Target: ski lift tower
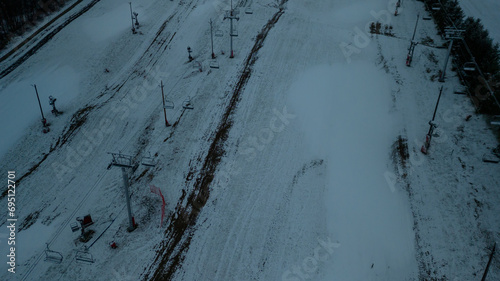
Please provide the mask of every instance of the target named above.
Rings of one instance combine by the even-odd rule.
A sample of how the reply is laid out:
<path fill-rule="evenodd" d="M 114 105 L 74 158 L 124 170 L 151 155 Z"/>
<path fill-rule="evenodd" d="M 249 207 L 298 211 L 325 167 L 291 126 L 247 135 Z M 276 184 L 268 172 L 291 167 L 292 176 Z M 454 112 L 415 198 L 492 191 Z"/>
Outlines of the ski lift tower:
<path fill-rule="evenodd" d="M 447 66 L 451 52 L 453 44 L 453 40 L 456 39 L 462 40 L 462 34 L 465 30 L 459 30 L 455 28 L 446 28 L 445 31 L 445 39 L 450 41 L 447 56 L 446 56 L 444 65 L 439 79 L 437 80 L 440 82 L 444 82 L 445 75 Z"/>
<path fill-rule="evenodd" d="M 112 160 L 109 166 L 114 166 L 122 168 L 122 172 L 123 178 L 126 201 L 127 208 L 129 220 L 129 227 L 126 229 L 130 232 L 134 230 L 137 226 L 135 223 L 134 217 L 132 216 L 130 199 L 129 186 L 128 170 L 134 166 L 133 163 L 132 156 L 126 155 L 119 153 L 108 153 L 112 155 Z"/>
<path fill-rule="evenodd" d="M 224 20 L 229 19 L 230 21 L 230 49 L 231 55 L 230 53 L 230 58 L 234 58 L 233 47 L 233 37 L 234 37 L 238 36 L 237 32 L 234 30 L 233 25 L 233 21 L 234 19 L 239 20 L 239 17 L 236 15 L 239 14 L 235 11 L 234 10 L 232 4 L 232 0 L 231 1 L 231 6 L 229 11 L 227 11 L 226 16 L 225 14 Z"/>

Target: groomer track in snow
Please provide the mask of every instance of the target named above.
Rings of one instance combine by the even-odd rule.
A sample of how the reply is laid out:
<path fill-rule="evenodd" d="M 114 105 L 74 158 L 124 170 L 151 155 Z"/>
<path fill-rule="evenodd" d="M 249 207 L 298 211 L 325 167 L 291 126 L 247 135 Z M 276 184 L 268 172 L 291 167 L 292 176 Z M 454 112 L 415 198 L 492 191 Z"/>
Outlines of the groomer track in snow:
<path fill-rule="evenodd" d="M 257 53 L 263 46 L 264 42 L 267 37 L 269 32 L 274 26 L 285 11 L 281 8 L 267 23 L 256 37 L 255 43 L 250 53 L 247 57 L 239 79 L 233 92 L 230 101 L 214 135 L 214 138 L 203 164 L 203 168 L 199 173 L 196 179 L 193 192 L 189 195 L 187 206 L 178 205 L 166 233 L 166 239 L 167 243 L 158 253 L 154 265 L 158 262 L 157 268 L 151 278 L 146 274 L 144 280 L 171 280 L 173 275 L 179 264 L 183 260 L 182 256 L 189 247 L 192 237 L 192 230 L 191 226 L 195 224 L 200 211 L 206 203 L 210 195 L 210 185 L 212 182 L 219 163 L 224 155 L 224 145 L 232 125 L 231 116 L 237 106 L 242 92 L 252 73 L 252 67 L 258 58 Z M 287 1 L 283 0 L 280 5 L 284 5 Z"/>

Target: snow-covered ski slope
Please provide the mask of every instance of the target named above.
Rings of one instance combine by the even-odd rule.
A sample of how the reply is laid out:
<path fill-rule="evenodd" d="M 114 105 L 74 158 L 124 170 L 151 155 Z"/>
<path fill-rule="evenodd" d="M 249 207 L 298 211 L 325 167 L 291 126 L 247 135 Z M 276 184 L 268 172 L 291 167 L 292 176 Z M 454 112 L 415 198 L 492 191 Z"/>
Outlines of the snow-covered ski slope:
<path fill-rule="evenodd" d="M 2 172 L 17 171 L 16 213 L 20 229 L 16 236 L 16 274 L 8 273 L 5 261 L 0 268 L 1 280 L 477 280 L 486 264 L 490 246 L 499 239 L 499 165 L 481 162 L 482 156 L 497 144 L 494 136 L 465 96 L 452 94 L 460 85 L 450 66 L 445 84 L 436 81 L 446 53 L 431 21 L 420 21 L 415 40 L 431 39 L 435 42 L 417 46 L 411 68 L 404 64 L 417 13 L 425 13 L 421 2 L 404 0 L 398 16 L 393 17 L 395 1 L 309 1 L 289 0 L 280 7 L 273 1 L 234 1 L 240 12 L 237 27 L 239 36 L 234 38 L 235 58 L 229 59 L 229 20 L 222 20 L 230 1 L 168 1 L 146 0 L 132 4 L 141 24 L 138 34 L 131 35 L 128 1 L 109 0 L 100 2 L 62 30 L 39 51 L 0 82 L 2 130 L 12 133 L 2 135 Z M 120 168 L 107 169 L 112 157 L 106 153 L 121 151 L 140 163 L 142 156 L 154 156 L 156 167 L 139 166 L 130 172 L 132 210 L 139 227 L 129 234 Z M 427 157 L 419 153 L 441 85 L 444 89 L 436 120 L 439 125 Z M 88 213 L 93 216 L 95 233 L 89 242 L 81 243 L 69 224 Z M 52 123 L 50 134 L 42 134 L 32 83 L 37 84 L 48 120 Z M 225 36 L 215 37 L 214 46 L 221 69 L 210 69 L 210 18 Z M 365 27 L 377 20 L 392 27 L 393 36 L 369 35 Z M 159 186 L 166 200 L 166 218 L 163 229 L 159 226 L 161 199 L 150 191 L 149 185 Z M 165 127 L 159 83 L 165 84 L 164 93 L 176 106 L 166 111 L 171 127 Z M 48 95 L 56 95 L 65 114 L 56 118 L 49 114 Z M 60 265 L 44 261 L 45 244 L 65 257 Z M 96 262 L 82 265 L 74 258 L 86 244 Z M 0 252 L 7 253 L 5 211 L 1 213 Z M 500 275 L 498 257 L 487 276 L 495 281 Z M 408 158 L 398 146 L 398 138 L 408 145 Z M 188 62 L 187 46 L 191 46 L 196 61 Z M 183 109 L 182 104 L 189 97 L 195 109 Z M 115 250 L 108 246 L 113 240 L 119 245 Z M 3 196 L 0 203 L 7 208 L 7 197 Z M 244 13 L 251 6 L 253 14 Z"/>
<path fill-rule="evenodd" d="M 489 32 L 490 35 L 495 42 L 496 43 L 500 43 L 500 31 L 498 27 L 498 20 L 500 17 L 500 2 L 493 0 L 459 0 L 460 5 L 462 8 L 466 16 L 471 16 L 475 18 L 479 18 L 485 27 Z"/>

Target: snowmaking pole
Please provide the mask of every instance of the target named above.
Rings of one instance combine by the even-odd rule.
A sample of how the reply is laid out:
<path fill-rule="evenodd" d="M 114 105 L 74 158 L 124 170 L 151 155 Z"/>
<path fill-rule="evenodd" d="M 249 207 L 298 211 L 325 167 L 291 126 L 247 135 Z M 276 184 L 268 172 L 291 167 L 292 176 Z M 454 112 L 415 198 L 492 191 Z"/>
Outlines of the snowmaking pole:
<path fill-rule="evenodd" d="M 194 58 L 191 56 L 192 50 L 188 45 L 187 49 L 188 53 L 188 59 L 190 63 Z"/>
<path fill-rule="evenodd" d="M 211 53 L 212 59 L 215 59 L 215 56 L 213 46 L 213 24 L 211 18 L 210 21 L 210 27 L 211 41 L 211 45 L 212 55 Z"/>
<path fill-rule="evenodd" d="M 167 120 L 166 109 L 164 93 L 163 89 L 164 87 L 162 81 L 161 82 L 161 86 L 160 84 L 162 95 L 163 106 L 165 122 L 166 127 L 169 127 L 170 125 Z"/>
<path fill-rule="evenodd" d="M 442 94 L 443 86 L 441 86 L 438 98 L 433 115 L 431 122 L 430 120 L 429 123 L 430 127 L 427 136 L 426 134 L 426 139 L 424 144 L 421 148 L 421 152 L 425 154 L 429 153 L 428 152 L 428 148 L 430 147 L 430 144 L 433 132 L 436 127 L 437 127 L 434 121 L 437 111 L 440 100 L 440 98 Z"/>
<path fill-rule="evenodd" d="M 41 112 L 42 120 L 45 120 L 44 114 L 42 108 L 41 103 L 39 97 L 39 96 L 36 85 L 35 83 L 33 86 L 35 90 L 39 106 Z"/>
<path fill-rule="evenodd" d="M 49 127 L 48 129 L 49 124 L 48 124 L 46 119 L 45 119 L 41 104 L 39 96 L 37 89 L 36 84 L 31 85 L 35 88 L 35 92 L 37 97 L 38 102 L 41 113 L 42 118 L 41 121 L 44 128 L 43 131 L 43 133 L 46 133 L 50 131 Z"/>
<path fill-rule="evenodd" d="M 489 260 L 485 269 L 485 271 L 481 280 L 481 281 L 485 281 L 487 276 L 487 274 L 489 270 L 490 265 L 495 252 L 496 245 L 496 241 L 495 243 L 492 250 L 490 255 Z"/>
<path fill-rule="evenodd" d="M 134 25 L 134 18 L 131 5 L 131 2 L 129 2 L 130 8 L 131 19 L 132 27 L 132 31 L 134 35 L 136 32 Z"/>
<path fill-rule="evenodd" d="M 417 20 L 415 26 L 413 34 L 411 41 L 410 47 L 409 47 L 406 61 L 406 65 L 409 67 L 411 66 L 412 58 L 413 60 L 413 55 L 415 47 L 415 46 L 419 43 L 414 41 L 415 36 L 418 24 L 419 18 L 419 13 L 417 16 Z"/>
<path fill-rule="evenodd" d="M 398 14 L 398 8 L 399 8 L 401 4 L 401 0 L 398 0 L 395 5 L 396 6 L 394 16 L 397 16 Z"/>

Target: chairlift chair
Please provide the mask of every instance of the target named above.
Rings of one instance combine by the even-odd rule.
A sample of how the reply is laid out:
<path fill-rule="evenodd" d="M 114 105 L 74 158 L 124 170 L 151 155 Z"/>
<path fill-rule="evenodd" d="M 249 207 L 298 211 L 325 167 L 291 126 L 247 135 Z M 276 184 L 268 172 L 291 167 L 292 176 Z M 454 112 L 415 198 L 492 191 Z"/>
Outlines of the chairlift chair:
<path fill-rule="evenodd" d="M 450 40 L 454 38 L 455 37 L 454 35 L 456 34 L 449 32 L 445 32 L 444 35 L 444 39 L 446 40 Z"/>
<path fill-rule="evenodd" d="M 43 260 L 59 264 L 62 262 L 63 258 L 62 254 L 61 253 L 56 251 L 50 250 L 48 244 L 46 244 L 46 250 L 44 251 L 45 255 L 45 259 Z"/>
<path fill-rule="evenodd" d="M 233 29 L 230 35 L 230 36 L 237 37 L 238 35 L 238 31 L 234 25 L 233 24 Z"/>
<path fill-rule="evenodd" d="M 500 115 L 497 115 L 493 116 L 490 122 L 491 125 L 500 126 Z"/>
<path fill-rule="evenodd" d="M 183 103 L 183 108 L 186 109 L 194 109 L 193 105 L 191 103 L 190 97 L 187 98 L 189 99 L 186 99 Z"/>
<path fill-rule="evenodd" d="M 150 153 L 149 152 L 149 156 L 144 156 L 142 159 L 141 164 L 145 166 L 151 167 L 155 167 L 156 164 L 153 157 L 152 157 Z"/>
<path fill-rule="evenodd" d="M 77 250 L 76 252 L 75 259 L 78 263 L 79 262 L 87 264 L 90 264 L 95 262 L 94 258 L 90 252 L 89 252 L 87 247 L 85 247 L 84 250 Z"/>
<path fill-rule="evenodd" d="M 441 8 L 441 4 L 439 3 L 434 3 L 433 5 L 432 3 L 431 9 L 434 11 L 439 11 Z"/>
<path fill-rule="evenodd" d="M 173 109 L 175 107 L 173 101 L 169 100 L 166 99 L 165 102 L 165 109 Z"/>
<path fill-rule="evenodd" d="M 219 65 L 218 61 L 214 59 L 214 60 L 211 61 L 209 65 L 211 69 L 212 68 L 215 69 L 219 69 Z"/>
<path fill-rule="evenodd" d="M 483 154 L 482 161 L 488 163 L 494 163 L 496 164 L 500 162 L 500 160 L 496 155 L 490 154 Z"/>
<path fill-rule="evenodd" d="M 123 167 L 133 167 L 131 157 L 126 155 L 122 155 L 121 153 L 109 153 L 111 154 L 113 158 L 111 164 L 111 165 L 115 165 Z"/>
<path fill-rule="evenodd" d="M 253 14 L 253 10 L 249 7 L 245 9 L 245 14 Z"/>
<path fill-rule="evenodd" d="M 472 72 L 476 71 L 475 63 L 473 62 L 466 62 L 463 66 L 463 70 L 468 72 Z"/>
<path fill-rule="evenodd" d="M 70 225 L 72 232 L 75 232 L 79 230 L 80 228 L 80 227 L 77 222 L 74 222 L 70 224 Z"/>
<path fill-rule="evenodd" d="M 239 8 L 235 7 L 235 9 L 234 7 L 231 14 L 231 10 L 226 10 L 226 17 L 230 17 L 232 14 L 232 16 L 236 16 L 240 14 L 240 12 Z"/>
<path fill-rule="evenodd" d="M 218 28 L 215 32 L 215 36 L 218 37 L 223 37 L 223 31 L 219 29 Z"/>

